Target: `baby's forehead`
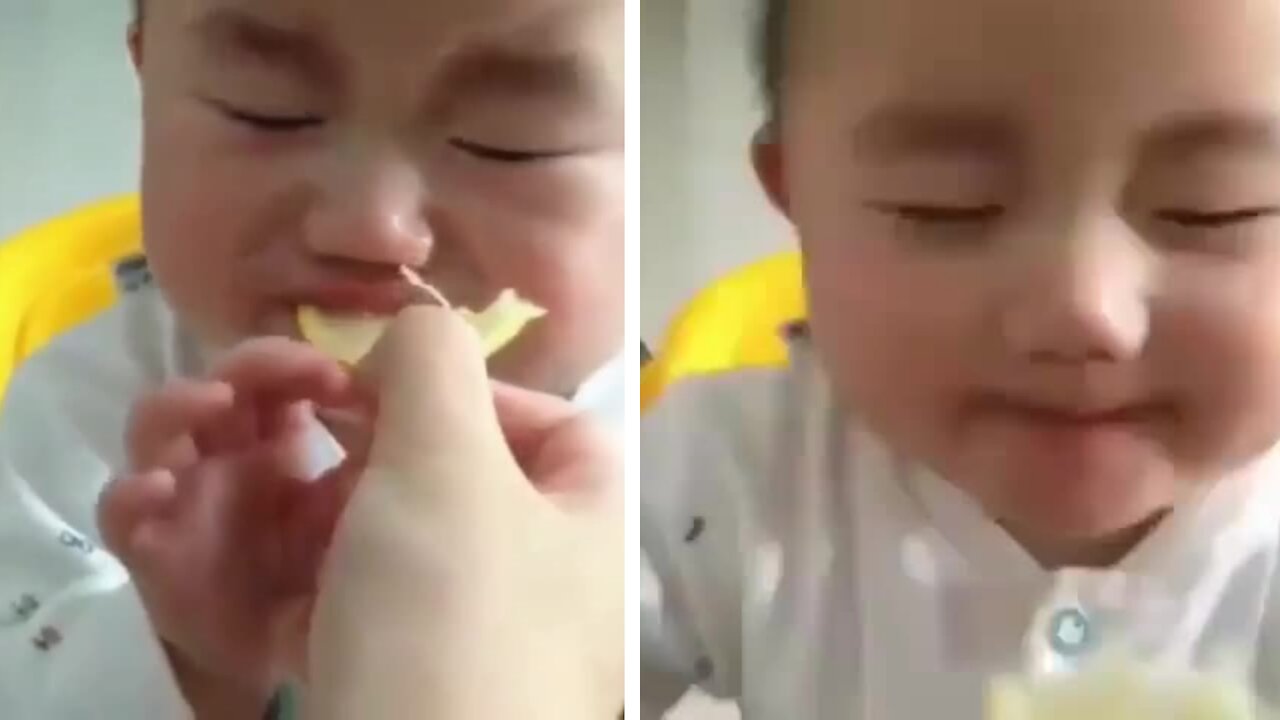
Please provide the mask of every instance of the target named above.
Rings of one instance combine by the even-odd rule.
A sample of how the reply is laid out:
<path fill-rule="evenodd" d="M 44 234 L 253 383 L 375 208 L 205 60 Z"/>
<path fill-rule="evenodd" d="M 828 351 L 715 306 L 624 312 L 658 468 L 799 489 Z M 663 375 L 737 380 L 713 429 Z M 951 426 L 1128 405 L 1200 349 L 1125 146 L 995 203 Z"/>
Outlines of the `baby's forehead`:
<path fill-rule="evenodd" d="M 1132 0 L 1124 3 L 1090 0 L 1062 3 L 1051 0 L 886 0 L 810 0 L 793 17 L 786 93 L 839 100 L 857 109 L 891 100 L 958 105 L 1009 106 L 1008 112 L 1052 118 L 1060 124 L 1150 122 L 1154 116 L 1218 110 L 1254 114 L 1280 105 L 1280 4 L 1225 0 L 1212 6 L 1190 0 Z"/>
<path fill-rule="evenodd" d="M 606 79 L 614 53 L 621 59 L 621 3 L 598 0 L 480 0 L 465 3 L 400 0 L 367 0 L 357 3 L 322 0 L 304 3 L 297 0 L 191 0 L 177 19 L 179 28 L 209 61 L 228 64 L 251 63 L 285 69 L 308 78 L 332 80 L 375 66 L 390 81 L 394 77 L 430 74 L 434 84 L 488 92 L 570 96 L 591 92 Z"/>
<path fill-rule="evenodd" d="M 194 27 L 248 21 L 331 38 L 337 42 L 363 36 L 387 44 L 415 45 L 422 48 L 471 42 L 525 43 L 535 45 L 568 44 L 587 39 L 603 17 L 621 14 L 621 0 L 429 0 L 214 0 L 174 0 L 170 8 L 183 26 Z"/>

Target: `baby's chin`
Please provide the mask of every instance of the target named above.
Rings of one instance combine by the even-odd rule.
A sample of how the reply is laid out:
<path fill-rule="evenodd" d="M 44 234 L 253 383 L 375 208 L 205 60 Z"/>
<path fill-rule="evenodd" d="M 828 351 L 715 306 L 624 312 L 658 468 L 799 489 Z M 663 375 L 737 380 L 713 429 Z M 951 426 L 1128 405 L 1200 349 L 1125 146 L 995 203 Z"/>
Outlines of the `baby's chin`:
<path fill-rule="evenodd" d="M 1089 511 L 1046 513 L 1040 508 L 1013 508 L 997 516 L 1002 527 L 1044 566 L 1051 568 L 1069 566 L 1092 567 L 1109 567 L 1121 562 L 1168 514 L 1174 503 L 1130 503 L 1121 510 L 1119 505 Z"/>
<path fill-rule="evenodd" d="M 1135 541 L 1160 518 L 1187 496 L 1190 489 L 1161 455 L 1136 449 L 1085 465 L 1016 463 L 1007 457 L 996 463 L 975 463 L 955 475 L 953 481 L 982 505 L 987 514 L 1001 523 L 1026 546 L 1026 539 L 1058 547 L 1070 556 L 1077 547 L 1084 556 L 1092 546 L 1113 544 L 1119 538 L 1132 537 Z M 1087 564 L 1109 564 L 1119 557 L 1109 557 L 1106 561 Z"/>

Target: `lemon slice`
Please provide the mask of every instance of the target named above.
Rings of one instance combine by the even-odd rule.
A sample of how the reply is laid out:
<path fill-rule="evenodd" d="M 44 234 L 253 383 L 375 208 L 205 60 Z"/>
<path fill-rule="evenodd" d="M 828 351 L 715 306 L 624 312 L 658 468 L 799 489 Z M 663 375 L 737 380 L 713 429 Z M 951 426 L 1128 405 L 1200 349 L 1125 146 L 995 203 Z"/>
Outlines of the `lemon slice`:
<path fill-rule="evenodd" d="M 327 355 L 343 363 L 354 366 L 371 351 L 389 323 L 389 318 L 383 316 L 365 315 L 342 315 L 330 314 L 311 306 L 300 306 L 297 313 L 299 328 L 304 338 L 312 345 Z"/>
<path fill-rule="evenodd" d="M 348 365 L 356 365 L 371 351 L 391 321 L 390 317 L 371 315 L 339 315 L 328 313 L 311 306 L 300 306 L 297 313 L 299 328 L 304 338 L 319 350 Z M 462 308 L 457 311 L 480 336 L 486 357 L 491 356 L 514 340 L 529 323 L 545 314 L 543 309 L 522 299 L 513 290 L 506 290 L 486 309 L 478 313 Z"/>
<path fill-rule="evenodd" d="M 1244 683 L 1222 676 L 1192 671 L 1176 672 L 1158 672 L 1131 662 L 1107 663 L 1077 674 L 1042 679 L 998 678 L 988 687 L 986 720 L 1274 720 L 1275 714 L 1260 704 Z"/>
<path fill-rule="evenodd" d="M 481 337 L 486 357 L 491 356 L 512 342 L 524 329 L 531 322 L 545 315 L 545 310 L 522 299 L 513 290 L 506 290 L 485 310 L 477 314 L 466 308 L 461 308 L 457 311 L 478 333 Z"/>

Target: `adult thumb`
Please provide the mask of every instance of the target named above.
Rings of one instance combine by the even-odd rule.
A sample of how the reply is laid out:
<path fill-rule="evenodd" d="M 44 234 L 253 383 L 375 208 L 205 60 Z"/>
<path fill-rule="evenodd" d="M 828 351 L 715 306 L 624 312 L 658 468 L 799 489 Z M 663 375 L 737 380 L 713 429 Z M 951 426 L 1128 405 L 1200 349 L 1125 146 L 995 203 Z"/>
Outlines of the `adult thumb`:
<path fill-rule="evenodd" d="M 368 465 L 369 471 L 388 475 L 430 493 L 447 489 L 474 492 L 495 479 L 510 477 L 515 463 L 502 437 L 479 336 L 454 312 L 436 307 L 414 306 L 403 311 L 392 322 L 358 372 L 361 384 L 378 397 L 378 411 Z"/>

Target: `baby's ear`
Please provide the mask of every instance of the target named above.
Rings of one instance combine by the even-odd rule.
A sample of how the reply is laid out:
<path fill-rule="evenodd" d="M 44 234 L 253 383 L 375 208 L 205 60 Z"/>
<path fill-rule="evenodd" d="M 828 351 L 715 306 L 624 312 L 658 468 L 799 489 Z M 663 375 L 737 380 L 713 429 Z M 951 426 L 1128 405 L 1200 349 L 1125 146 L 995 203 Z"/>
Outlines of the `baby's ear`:
<path fill-rule="evenodd" d="M 782 155 L 782 146 L 775 126 L 771 123 L 762 126 L 756 132 L 752 140 L 751 155 L 752 164 L 758 179 L 770 202 L 783 214 L 789 214 L 789 200 Z"/>
<path fill-rule="evenodd" d="M 134 19 L 128 26 L 126 34 L 126 41 L 131 60 L 136 71 L 140 71 L 141 67 L 143 51 L 143 35 L 140 19 Z"/>

